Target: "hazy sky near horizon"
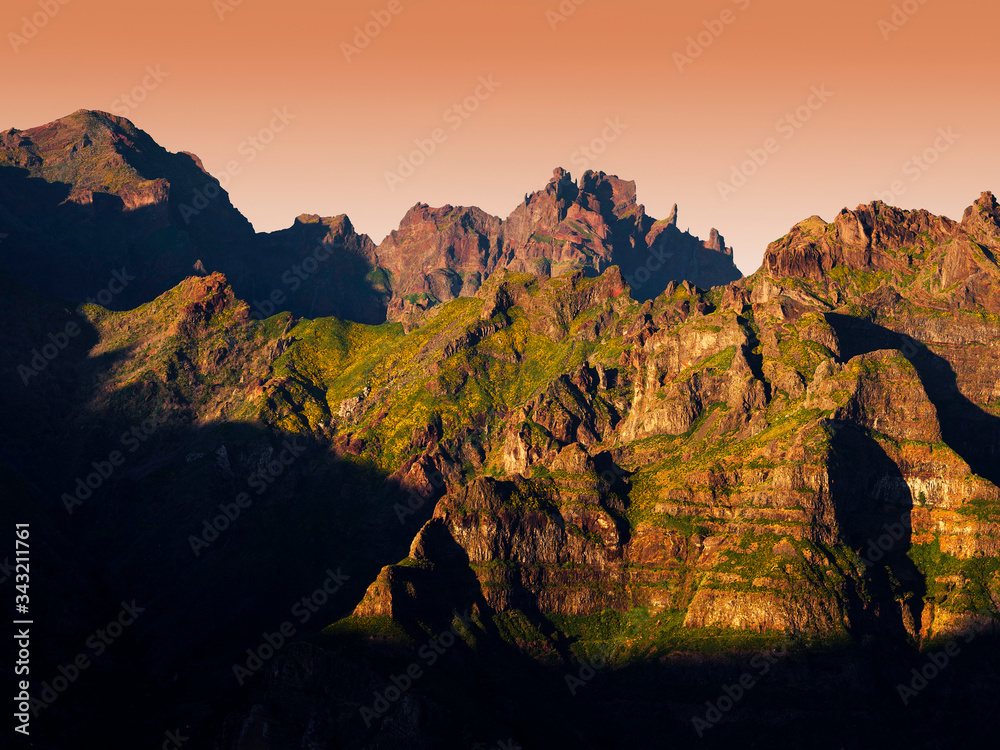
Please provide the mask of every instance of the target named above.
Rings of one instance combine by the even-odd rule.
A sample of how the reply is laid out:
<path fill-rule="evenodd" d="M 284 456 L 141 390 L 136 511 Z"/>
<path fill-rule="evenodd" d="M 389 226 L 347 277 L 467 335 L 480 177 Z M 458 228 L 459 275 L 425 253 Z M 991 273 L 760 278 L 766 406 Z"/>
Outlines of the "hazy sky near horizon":
<path fill-rule="evenodd" d="M 956 218 L 984 189 L 1000 190 L 1000 150 L 993 145 L 1000 117 L 992 52 L 1000 7 L 982 0 L 845 0 L 836 4 L 785 0 L 513 0 L 499 4 L 472 0 L 283 0 L 183 0 L 146 4 L 116 0 L 5 0 L 0 17 L 0 129 L 33 127 L 86 107 L 126 116 L 171 151 L 192 151 L 225 183 L 234 203 L 261 232 L 287 227 L 300 213 L 348 214 L 357 228 L 379 242 L 415 203 L 473 205 L 505 218 L 527 192 L 542 188 L 558 165 L 578 176 L 588 168 L 635 180 L 649 215 L 663 219 L 678 202 L 680 225 L 705 238 L 715 226 L 736 250 L 736 262 L 747 275 L 758 267 L 767 244 L 814 213 L 830 221 L 839 210 L 880 198 L 905 208 L 921 207 Z"/>

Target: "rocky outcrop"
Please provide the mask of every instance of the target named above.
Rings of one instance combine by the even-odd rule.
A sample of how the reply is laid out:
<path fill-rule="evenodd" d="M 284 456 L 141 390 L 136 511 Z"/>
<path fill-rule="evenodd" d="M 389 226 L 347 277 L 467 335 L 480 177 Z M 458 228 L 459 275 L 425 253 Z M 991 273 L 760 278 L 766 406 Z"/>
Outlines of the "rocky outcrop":
<path fill-rule="evenodd" d="M 961 223 L 933 215 L 924 210 L 906 211 L 877 202 L 850 211 L 845 208 L 830 225 L 815 216 L 795 226 L 788 235 L 770 245 L 765 253 L 764 268 L 776 279 L 789 277 L 807 279 L 833 290 L 847 288 L 856 296 L 876 279 L 889 283 L 912 301 L 931 307 L 960 307 L 971 310 L 984 309 L 994 312 L 1000 311 L 995 292 L 1000 281 L 1000 271 L 995 254 L 998 230 L 996 201 L 991 193 L 984 193 L 965 213 Z"/>
<path fill-rule="evenodd" d="M 248 298 L 258 319 L 286 310 L 308 318 L 331 316 L 374 325 L 384 322 L 392 293 L 384 270 L 379 267 L 375 244 L 367 235 L 357 233 L 348 216 L 324 217 L 308 214 L 297 217 L 291 228 L 257 236 L 258 261 L 256 273 L 246 282 L 251 291 Z"/>
<path fill-rule="evenodd" d="M 499 260 L 499 244 L 501 233 L 501 220 L 475 208 L 445 206 L 434 210 L 425 204 L 418 204 L 407 212 L 400 224 L 377 248 L 378 266 L 387 274 L 393 297 L 388 314 L 390 320 L 401 319 L 409 309 L 425 310 L 434 305 L 460 297 L 472 296 L 495 269 Z"/>
<path fill-rule="evenodd" d="M 572 492 L 563 492 L 557 483 L 543 486 L 522 481 L 502 482 L 480 479 L 437 504 L 433 519 L 420 531 L 411 548 L 411 560 L 434 565 L 438 575 L 449 575 L 447 567 L 468 565 L 474 572 L 487 606 L 496 611 L 526 607 L 567 614 L 586 614 L 609 607 L 620 608 L 628 605 L 625 587 L 624 551 L 618 522 L 601 503 L 599 478 L 594 475 L 593 480 L 573 483 Z M 410 578 L 405 567 L 386 567 L 355 612 L 355 616 L 390 615 L 403 605 L 412 614 L 421 604 L 406 595 Z"/>
<path fill-rule="evenodd" d="M 411 329 L 430 307 L 460 296 L 470 296 L 498 269 L 544 276 L 558 276 L 571 273 L 598 274 L 613 265 L 619 266 L 635 298 L 645 300 L 657 296 L 672 282 L 688 281 L 705 288 L 742 278 L 723 239 L 714 228 L 706 242 L 678 230 L 676 206 L 669 219 L 659 223 L 646 216 L 644 207 L 636 202 L 636 184 L 602 172 L 586 171 L 577 184 L 566 170 L 558 168 L 545 188 L 530 195 L 502 222 L 476 208 L 415 206 L 378 248 L 378 263 L 390 280 L 393 296 L 388 315 Z"/>
<path fill-rule="evenodd" d="M 733 263 L 731 250 L 714 228 L 707 243 L 677 229 L 677 206 L 666 221 L 658 222 L 648 217 L 643 206 L 637 203 L 636 184 L 602 172 L 586 171 L 575 184 L 570 174 L 559 167 L 546 188 L 531 195 L 505 220 L 503 227 L 503 264 L 513 270 L 555 275 L 578 269 L 591 269 L 599 273 L 612 264 L 620 267 L 637 299 L 651 299 L 661 293 L 671 281 L 689 281 L 703 288 L 724 284 L 742 277 Z"/>

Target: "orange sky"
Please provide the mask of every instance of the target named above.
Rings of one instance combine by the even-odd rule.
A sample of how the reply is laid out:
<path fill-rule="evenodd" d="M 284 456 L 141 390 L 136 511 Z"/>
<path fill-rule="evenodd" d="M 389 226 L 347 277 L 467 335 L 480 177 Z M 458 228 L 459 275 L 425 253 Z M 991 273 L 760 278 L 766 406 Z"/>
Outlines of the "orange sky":
<path fill-rule="evenodd" d="M 715 225 L 735 248 L 737 263 L 746 274 L 758 268 L 766 244 L 812 213 L 827 218 L 894 188 L 896 205 L 925 208 L 956 218 L 985 189 L 1000 190 L 1000 151 L 993 145 L 1000 113 L 992 58 L 1000 8 L 983 0 L 846 0 L 836 3 L 795 0 L 716 0 L 673 2 L 642 0 L 513 0 L 391 0 L 361 0 L 180 0 L 151 4 L 109 0 L 4 0 L 0 21 L 0 127 L 29 128 L 86 107 L 124 114 L 167 148 L 194 151 L 220 177 L 232 160 L 240 168 L 227 185 L 234 202 L 260 231 L 286 227 L 298 213 L 346 214 L 378 242 L 414 203 L 477 205 L 504 218 L 528 191 L 540 188 L 559 164 L 578 176 L 584 165 L 638 181 L 639 200 L 659 219 L 680 203 L 680 226 L 704 237 Z M 435 150 L 405 179 L 386 180 L 418 140 L 431 139 Z M 343 47 L 378 12 L 390 22 L 348 61 Z M 275 107 L 295 117 L 259 149 L 246 140 L 271 123 Z M 761 163 L 744 166 L 750 175 L 738 189 L 719 189 L 748 158 L 750 149 Z M 578 149 L 603 135 L 612 136 L 589 161 Z M 914 10 L 896 30 L 889 28 L 894 6 Z M 145 82 L 151 85 L 131 107 L 120 96 Z M 689 64 L 676 59 L 702 31 L 702 45 L 695 39 Z M 929 164 L 910 161 L 929 148 Z M 471 111 L 450 109 L 467 98 Z M 498 84 L 492 91 L 479 82 L 481 76 Z M 146 67 L 166 74 L 157 83 Z M 34 14 L 44 25 L 24 27 Z M 627 127 L 608 130 L 607 119 Z"/>

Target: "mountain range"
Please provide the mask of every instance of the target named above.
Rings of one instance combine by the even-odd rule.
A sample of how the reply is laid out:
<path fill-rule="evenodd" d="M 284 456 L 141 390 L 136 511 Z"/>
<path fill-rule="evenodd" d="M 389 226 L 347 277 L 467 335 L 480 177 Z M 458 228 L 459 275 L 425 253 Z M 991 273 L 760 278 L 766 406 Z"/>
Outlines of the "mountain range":
<path fill-rule="evenodd" d="M 762 269 L 744 279 L 717 230 L 704 242 L 637 205 L 635 184 L 595 171 L 574 180 L 562 169 L 502 220 L 476 208 L 416 205 L 378 246 L 345 217 L 302 216 L 287 230 L 257 235 L 193 154 L 169 154 L 128 120 L 85 110 L 43 127 L 3 133 L 0 155 L 0 471 L 5 525 L 32 523 L 38 747 L 134 747 L 176 742 L 191 748 L 437 748 L 870 747 L 965 747 L 995 738 L 1000 680 L 1000 205 L 985 191 L 958 220 L 874 202 L 825 220 L 810 216 L 768 246 Z M 134 622 L 97 654 L 89 636 L 138 607 Z M 93 663 L 58 691 L 56 681 L 81 653 Z"/>
<path fill-rule="evenodd" d="M 0 248 L 5 269 L 30 288 L 78 302 L 92 299 L 109 285 L 110 269 L 131 268 L 135 278 L 107 304 L 118 311 L 146 302 L 199 269 L 223 272 L 239 296 L 251 303 L 260 318 L 286 310 L 298 316 L 335 317 L 371 324 L 400 319 L 410 326 L 428 308 L 475 292 L 500 267 L 553 276 L 579 269 L 594 275 L 614 264 L 640 277 L 646 298 L 653 298 L 671 281 L 689 280 L 707 287 L 741 278 L 730 250 L 714 228 L 707 243 L 677 228 L 676 209 L 667 221 L 654 221 L 636 201 L 636 185 L 602 173 L 586 172 L 577 183 L 561 168 L 543 189 L 527 196 L 505 221 L 474 208 L 414 206 L 381 245 L 357 232 L 347 216 L 300 215 L 287 230 L 257 234 L 231 203 L 225 190 L 193 153 L 171 154 L 129 121 L 110 114 L 82 110 L 47 125 L 23 131 L 10 130 L 0 135 L 0 193 L 5 211 L 0 217 L 11 238 Z"/>

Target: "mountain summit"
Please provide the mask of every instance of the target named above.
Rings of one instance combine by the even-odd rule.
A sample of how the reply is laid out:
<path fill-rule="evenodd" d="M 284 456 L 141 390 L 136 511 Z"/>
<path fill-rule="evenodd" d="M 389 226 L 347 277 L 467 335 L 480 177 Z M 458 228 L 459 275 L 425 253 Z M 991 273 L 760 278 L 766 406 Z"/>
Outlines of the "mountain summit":
<path fill-rule="evenodd" d="M 599 274 L 612 265 L 619 265 L 636 299 L 653 299 L 672 282 L 689 281 L 703 288 L 722 285 L 743 277 L 732 261 L 732 251 L 714 228 L 708 243 L 676 229 L 676 206 L 669 220 L 658 222 L 648 217 L 643 206 L 636 202 L 636 184 L 602 172 L 586 171 L 576 183 L 565 169 L 557 168 L 546 187 L 529 195 L 504 221 L 475 208 L 445 206 L 434 210 L 425 204 L 417 204 L 377 249 L 378 265 L 388 274 L 394 299 L 389 315 L 390 319 L 404 318 L 456 297 L 472 295 L 499 268 L 551 277 L 582 270 L 588 275 Z"/>
<path fill-rule="evenodd" d="M 238 283 L 252 272 L 240 251 L 255 240 L 251 225 L 231 204 L 227 194 L 193 154 L 171 154 L 126 119 L 102 112 L 80 110 L 72 115 L 30 130 L 8 130 L 0 135 L 0 228 L 10 236 L 1 248 L 6 272 L 34 289 L 54 293 L 76 302 L 91 298 L 108 286 L 114 270 L 135 278 L 113 297 L 112 307 L 130 307 L 150 300 L 188 275 L 199 259 L 209 268 L 225 267 Z M 183 210 L 196 194 L 207 191 L 216 197 L 187 215 Z"/>
<path fill-rule="evenodd" d="M 842 210 L 831 224 L 815 216 L 794 226 L 788 235 L 769 245 L 764 256 L 764 269 L 778 277 L 797 277 L 829 285 L 841 282 L 854 287 L 863 279 L 868 283 L 890 282 L 914 301 L 931 306 L 960 307 L 1000 313 L 1000 297 L 997 292 L 1000 275 L 997 266 L 998 238 L 1000 234 L 1000 209 L 992 193 L 984 192 L 965 212 L 961 222 L 933 215 L 925 210 L 906 211 L 880 202 Z"/>

